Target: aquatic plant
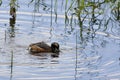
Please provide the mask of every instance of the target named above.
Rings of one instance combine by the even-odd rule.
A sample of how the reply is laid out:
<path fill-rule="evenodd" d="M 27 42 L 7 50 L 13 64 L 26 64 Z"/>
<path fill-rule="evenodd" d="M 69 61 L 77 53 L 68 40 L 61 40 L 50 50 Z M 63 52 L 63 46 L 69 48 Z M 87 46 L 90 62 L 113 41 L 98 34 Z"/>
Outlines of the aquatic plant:
<path fill-rule="evenodd" d="M 114 8 L 112 10 L 112 14 L 113 14 L 115 19 L 118 20 L 120 20 L 120 1 L 116 2 L 115 3 Z"/>
<path fill-rule="evenodd" d="M 2 4 L 2 0 L 0 0 L 0 7 Z"/>
<path fill-rule="evenodd" d="M 10 10 L 9 14 L 11 15 L 11 18 L 9 19 L 10 31 L 9 30 L 10 37 L 15 37 L 15 30 L 14 29 L 16 21 L 16 8 L 19 6 L 16 4 L 17 0 L 10 0 Z"/>
<path fill-rule="evenodd" d="M 12 7 L 19 7 L 17 3 L 16 4 L 17 0 L 10 0 L 10 4 L 8 4 Z"/>
<path fill-rule="evenodd" d="M 103 1 L 99 0 L 62 0 L 62 4 L 61 2 L 60 4 L 58 0 L 50 0 L 50 1 L 49 5 L 46 1 L 42 0 L 31 0 L 28 4 L 29 7 L 31 3 L 34 3 L 34 10 L 35 12 L 39 12 L 40 7 L 42 6 L 42 9 L 45 11 L 50 12 L 51 16 L 51 23 L 52 21 L 52 17 L 54 16 L 52 16 L 54 13 L 55 17 L 55 22 L 57 22 L 58 14 L 58 6 L 61 5 L 61 8 L 64 9 L 65 13 L 64 11 L 65 22 L 66 26 L 68 24 L 72 25 L 74 23 L 74 19 L 77 19 L 77 22 L 79 26 L 83 26 L 85 20 L 88 20 L 90 25 L 97 24 L 99 23 L 101 26 L 102 21 L 106 20 L 105 26 L 106 24 L 107 26 L 107 22 L 108 23 L 110 19 L 109 19 L 110 17 L 106 19 L 108 20 L 104 19 L 106 18 L 100 19 L 99 16 L 104 15 L 106 10 L 105 6 L 109 6 L 109 8 L 110 8 L 113 15 L 115 16 L 116 20 L 119 20 L 120 16 L 119 18 L 120 14 L 119 15 L 120 11 L 120 1 L 118 0 L 101 0 Z M 17 0 L 10 0 L 10 6 L 19 7 L 17 3 L 16 4 Z M 0 5 L 2 4 L 2 0 L 0 0 Z"/>

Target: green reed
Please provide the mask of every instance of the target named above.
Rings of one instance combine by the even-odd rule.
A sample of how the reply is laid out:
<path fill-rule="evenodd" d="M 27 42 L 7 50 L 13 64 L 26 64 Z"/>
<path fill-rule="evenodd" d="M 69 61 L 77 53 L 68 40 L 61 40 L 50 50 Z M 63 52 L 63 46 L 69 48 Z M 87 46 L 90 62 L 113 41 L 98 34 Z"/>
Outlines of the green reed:
<path fill-rule="evenodd" d="M 120 20 L 120 1 L 119 1 L 115 3 L 115 7 L 112 9 L 112 13 L 114 17 L 116 20 Z"/>
<path fill-rule="evenodd" d="M 75 25 L 79 26 L 80 28 L 80 37 L 82 41 L 84 36 L 83 34 L 84 30 L 84 26 L 87 25 L 86 27 L 86 28 L 88 31 L 92 31 L 94 32 L 101 29 L 104 31 L 106 31 L 107 30 L 109 26 L 107 26 L 111 23 L 114 24 L 114 21 L 118 21 L 120 18 L 120 3 L 119 5 L 120 1 L 118 0 L 101 0 L 103 1 L 99 0 L 62 0 L 60 4 L 59 1 L 60 0 L 49 0 L 52 2 L 48 3 L 46 1 L 40 0 L 31 0 L 29 4 L 29 5 L 34 2 L 37 7 L 34 8 L 40 8 L 38 7 L 43 6 L 43 10 L 46 11 L 51 14 L 51 18 L 50 16 L 51 22 L 50 20 L 51 27 L 52 25 L 53 20 L 54 18 L 56 23 L 57 23 L 58 15 L 59 14 L 58 11 L 58 6 L 61 6 L 61 12 L 63 9 L 64 13 L 65 14 L 61 13 L 63 14 L 65 18 L 64 19 L 65 23 L 65 27 L 69 25 L 71 28 L 71 32 L 74 29 Z M 106 12 L 107 7 L 108 8 L 112 11 L 109 14 L 114 16 L 116 18 L 114 19 L 111 17 L 113 16 L 108 16 Z M 92 26 L 96 25 L 99 26 L 95 28 Z M 37 1 L 37 4 L 40 4 L 38 5 L 36 5 L 36 4 Z M 53 16 L 54 14 L 55 16 L 55 17 Z M 87 24 L 86 23 L 87 21 Z M 74 24 L 74 27 L 73 26 Z"/>
<path fill-rule="evenodd" d="M 99 16 L 100 14 L 101 16 L 104 12 L 104 8 L 101 6 L 104 5 L 109 4 L 111 9 L 113 6 L 114 8 L 114 3 L 116 3 L 112 0 L 113 1 L 109 0 L 105 0 L 102 2 L 98 0 L 99 1 L 95 0 L 90 1 L 92 0 L 87 1 L 83 0 L 72 0 L 72 2 L 70 6 L 68 7 L 68 11 L 66 12 L 69 12 L 69 10 L 74 9 L 75 13 L 74 14 L 77 18 L 78 16 L 79 23 L 81 26 L 83 22 L 86 18 L 87 19 L 89 18 L 86 16 L 91 15 L 92 16 L 91 19 L 91 21 L 95 22 L 96 21 L 95 18 Z M 96 9 L 99 9 L 99 11 L 96 11 Z M 96 14 L 97 16 L 95 16 Z M 116 1 L 117 3 L 117 0 Z M 119 7 L 119 4 L 118 5 Z"/>
<path fill-rule="evenodd" d="M 17 3 L 17 0 L 10 0 L 10 4 L 8 4 L 12 7 L 19 7 Z"/>
<path fill-rule="evenodd" d="M 98 21 L 100 26 L 103 20 L 104 22 L 104 18 L 100 21 L 98 17 L 105 14 L 105 8 L 102 6 L 109 5 L 111 6 L 109 8 L 113 11 L 111 11 L 112 13 L 111 14 L 115 16 L 118 21 L 120 19 L 119 15 L 120 17 L 120 1 L 118 0 L 101 0 L 103 1 L 99 0 L 62 0 L 62 3 L 59 3 L 59 0 L 51 0 L 51 3 L 47 4 L 49 3 L 45 3 L 47 2 L 43 0 L 32 0 L 27 4 L 30 5 L 31 3 L 35 3 L 35 11 L 38 11 L 39 13 L 39 9 L 42 5 L 44 11 L 47 11 L 51 13 L 51 21 L 54 13 L 55 17 L 55 22 L 57 22 L 58 14 L 58 5 L 59 5 L 63 6 L 61 8 L 63 9 L 60 9 L 65 11 L 64 15 L 65 17 L 65 24 L 70 24 L 70 25 L 74 24 L 74 19 L 77 18 L 77 22 L 79 26 L 83 26 L 83 25 L 86 19 L 87 21 L 88 19 L 90 26 L 94 24 L 96 24 L 97 20 Z M 18 6 L 16 2 L 18 1 L 16 0 L 10 0 L 10 6 Z M 108 21 L 106 21 L 105 25 L 109 22 L 109 18 L 108 17 Z M 0 0 L 0 5 L 1 5 L 3 0 Z"/>
<path fill-rule="evenodd" d="M 2 4 L 2 0 L 0 0 L 0 7 Z"/>

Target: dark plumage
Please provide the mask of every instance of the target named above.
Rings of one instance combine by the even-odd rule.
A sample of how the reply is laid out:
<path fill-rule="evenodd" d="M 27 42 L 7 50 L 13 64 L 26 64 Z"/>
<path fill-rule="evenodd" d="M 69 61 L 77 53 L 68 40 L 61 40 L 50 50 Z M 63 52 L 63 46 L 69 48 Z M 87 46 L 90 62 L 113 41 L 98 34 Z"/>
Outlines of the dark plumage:
<path fill-rule="evenodd" d="M 44 42 L 37 42 L 39 43 L 34 43 L 29 45 L 29 51 L 33 53 L 37 53 L 46 52 L 59 53 L 60 52 L 59 48 L 59 44 L 56 42 L 54 42 L 50 45 L 52 46 L 50 46 Z"/>

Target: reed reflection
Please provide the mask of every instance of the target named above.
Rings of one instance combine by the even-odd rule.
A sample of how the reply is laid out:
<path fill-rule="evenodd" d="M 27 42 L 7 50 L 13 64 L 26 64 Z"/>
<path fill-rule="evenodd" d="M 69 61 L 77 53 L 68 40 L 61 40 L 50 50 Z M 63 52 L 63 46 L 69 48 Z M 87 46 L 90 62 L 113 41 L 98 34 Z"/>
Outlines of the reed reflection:
<path fill-rule="evenodd" d="M 11 62 L 10 69 L 11 67 L 10 74 L 10 80 L 12 80 L 13 76 L 13 51 L 11 51 Z"/>

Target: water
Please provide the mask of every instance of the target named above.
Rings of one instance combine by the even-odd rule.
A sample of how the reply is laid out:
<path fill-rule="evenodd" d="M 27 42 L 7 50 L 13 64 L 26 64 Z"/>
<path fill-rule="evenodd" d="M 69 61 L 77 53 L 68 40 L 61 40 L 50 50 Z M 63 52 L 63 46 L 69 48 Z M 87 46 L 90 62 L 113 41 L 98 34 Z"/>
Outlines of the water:
<path fill-rule="evenodd" d="M 27 0 L 23 1 L 19 0 L 17 2 L 20 7 L 18 9 L 17 7 L 16 17 L 16 21 L 14 29 L 10 27 L 10 20 L 9 20 L 11 16 L 9 14 L 9 1 L 5 0 L 4 0 L 1 6 L 0 7 L 0 80 L 119 80 L 120 78 L 120 48 L 119 23 L 115 20 L 115 24 L 111 26 L 112 23 L 108 24 L 110 26 L 105 30 L 105 26 L 101 25 L 99 30 L 98 25 L 94 25 L 91 27 L 96 30 L 95 32 L 91 30 L 90 31 L 86 28 L 87 27 L 83 28 L 83 31 L 81 35 L 81 30 L 79 26 L 77 24 L 73 24 L 73 26 L 67 25 L 65 25 L 64 9 L 62 10 L 61 11 L 61 6 L 58 6 L 57 22 L 56 19 L 55 21 L 56 15 L 52 14 L 51 13 L 51 1 L 44 1 L 47 3 L 44 5 L 40 6 L 39 10 L 35 6 L 34 2 L 28 5 L 28 4 L 32 0 Z M 37 56 L 29 54 L 28 48 L 29 44 L 36 42 L 40 42 L 38 41 L 44 41 L 50 45 L 51 43 L 55 41 L 59 43 L 60 45 L 60 49 L 61 51 L 59 57 L 51 57 L 51 53 L 42 53 Z M 88 22 L 87 18 L 84 24 L 84 25 L 88 27 Z M 62 3 L 62 0 L 59 2 Z M 47 5 L 47 7 L 44 6 Z"/>

